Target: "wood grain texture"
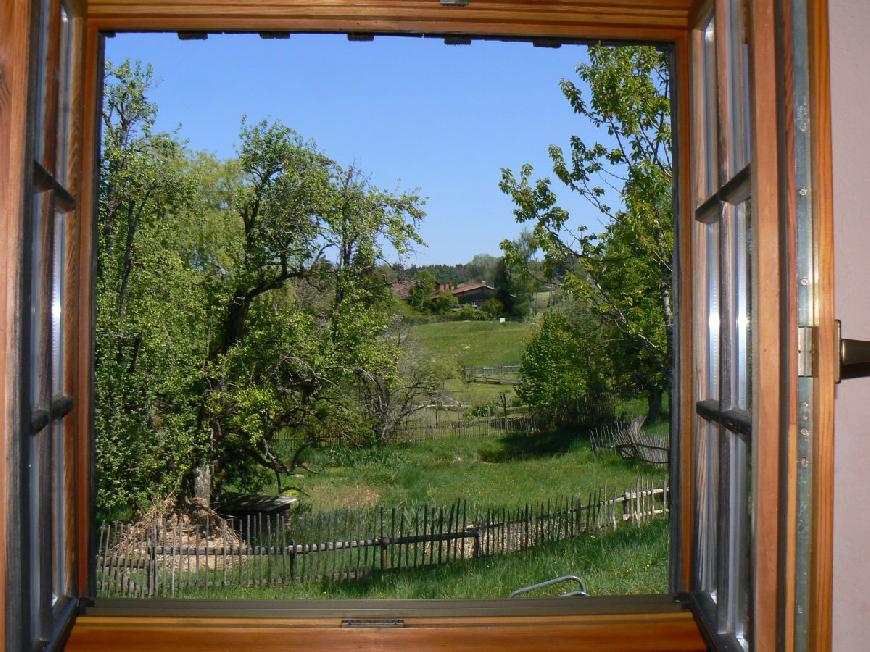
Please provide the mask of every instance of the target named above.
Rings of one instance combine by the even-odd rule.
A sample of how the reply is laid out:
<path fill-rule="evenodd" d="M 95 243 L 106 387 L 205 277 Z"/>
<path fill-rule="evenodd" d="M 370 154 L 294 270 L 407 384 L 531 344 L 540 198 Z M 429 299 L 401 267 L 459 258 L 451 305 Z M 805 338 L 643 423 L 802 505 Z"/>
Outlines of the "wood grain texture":
<path fill-rule="evenodd" d="M 325 0 L 321 2 L 298 0 L 271 0 L 267 2 L 253 2 L 249 0 L 157 0 L 150 2 L 135 0 L 91 0 L 88 4 L 89 18 L 104 29 L 173 28 L 242 31 L 273 30 L 342 32 L 351 31 L 394 33 L 472 33 L 484 35 L 540 35 L 582 38 L 641 38 L 668 41 L 685 29 L 692 0 L 618 0 L 611 2 L 584 0 L 541 0 L 531 3 L 520 0 L 475 0 L 465 7 L 444 7 L 436 0 Z"/>
<path fill-rule="evenodd" d="M 15 559 L 18 553 L 17 537 L 10 536 L 20 527 L 22 515 L 17 508 L 16 497 L 20 482 L 19 451 L 16 445 L 20 414 L 19 352 L 18 347 L 20 328 L 19 294 L 22 226 L 31 168 L 27 166 L 28 98 L 30 67 L 26 54 L 30 46 L 31 3 L 27 0 L 0 3 L 0 190 L 0 310 L 0 487 L 0 584 L 0 645 L 15 647 L 18 643 L 15 629 L 6 626 L 7 609 L 11 609 L 22 581 L 17 563 L 7 564 L 8 559 Z"/>
<path fill-rule="evenodd" d="M 404 628 L 384 629 L 342 629 L 337 619 L 319 619 L 299 621 L 280 619 L 215 619 L 80 617 L 74 628 L 66 649 L 73 652 L 81 650 L 199 650 L 257 649 L 262 652 L 292 649 L 343 650 L 375 649 L 383 651 L 466 650 L 548 650 L 553 652 L 583 649 L 630 651 L 700 651 L 706 649 L 690 612 L 667 614 L 641 614 L 633 615 L 440 619 L 408 618 Z"/>
<path fill-rule="evenodd" d="M 780 489 L 780 447 L 787 433 L 781 433 L 781 356 L 790 354 L 782 349 L 781 324 L 784 314 L 781 286 L 782 258 L 779 195 L 778 127 L 776 69 L 771 63 L 776 60 L 775 39 L 774 0 L 757 0 L 751 5 L 750 16 L 751 37 L 750 48 L 752 143 L 753 253 L 753 287 L 758 289 L 753 301 L 755 331 L 752 343 L 757 362 L 753 367 L 753 415 L 752 494 L 754 509 L 752 556 L 754 562 L 753 611 L 754 649 L 761 650 L 776 650 L 778 618 L 777 601 Z"/>
<path fill-rule="evenodd" d="M 679 177 L 678 202 L 679 211 L 675 218 L 679 224 L 677 245 L 679 254 L 678 281 L 679 375 L 678 380 L 680 401 L 677 445 L 680 451 L 678 504 L 671 507 L 671 518 L 679 518 L 680 541 L 672 544 L 680 547 L 679 558 L 680 567 L 677 571 L 678 583 L 671 589 L 682 592 L 691 590 L 692 543 L 694 539 L 693 508 L 694 503 L 693 470 L 693 431 L 695 394 L 692 370 L 695 364 L 692 336 L 693 326 L 693 275 L 695 254 L 692 247 L 694 224 L 692 198 L 692 144 L 695 140 L 691 112 L 691 77 L 689 72 L 690 46 L 688 37 L 684 36 L 675 43 L 676 64 L 677 120 L 677 161 Z"/>
<path fill-rule="evenodd" d="M 77 146 L 81 162 L 78 215 L 79 219 L 78 246 L 80 262 L 77 292 L 78 322 L 75 390 L 77 394 L 76 407 L 70 418 L 75 419 L 77 438 L 76 459 L 76 517 L 77 579 L 79 595 L 86 596 L 96 593 L 92 575 L 95 494 L 93 424 L 93 358 L 95 330 L 94 266 L 96 261 L 95 240 L 97 193 L 97 175 L 99 156 L 99 117 L 101 105 L 102 70 L 101 38 L 96 30 L 82 19 L 80 28 L 83 41 L 81 67 L 77 74 L 82 90 L 82 98 L 79 107 L 81 114 L 81 138 Z"/>
<path fill-rule="evenodd" d="M 834 293 L 833 190 L 830 66 L 827 0 L 808 3 L 809 79 L 811 151 L 813 228 L 815 235 L 815 293 L 817 324 L 816 354 L 817 373 L 814 382 L 813 513 L 813 530 L 811 536 L 812 556 L 810 560 L 810 649 L 816 652 L 827 652 L 832 646 L 833 558 L 834 431 L 834 378 L 837 353 L 835 349 Z"/>

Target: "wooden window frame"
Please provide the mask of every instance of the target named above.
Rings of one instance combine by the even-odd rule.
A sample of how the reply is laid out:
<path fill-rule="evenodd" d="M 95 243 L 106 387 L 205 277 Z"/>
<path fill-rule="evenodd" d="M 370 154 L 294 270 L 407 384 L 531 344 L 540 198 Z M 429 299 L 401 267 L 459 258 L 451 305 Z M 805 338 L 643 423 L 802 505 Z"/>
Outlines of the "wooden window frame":
<path fill-rule="evenodd" d="M 661 7 L 638 0 L 634 6 L 613 8 L 610 3 L 578 0 L 576 9 L 545 0 L 528 4 L 472 0 L 468 8 L 442 8 L 434 2 L 415 1 L 405 8 L 384 1 L 281 3 L 265 6 L 245 2 L 205 4 L 175 0 L 154 4 L 116 0 L 77 0 L 72 3 L 76 42 L 72 163 L 71 196 L 78 199 L 79 218 L 70 261 L 75 271 L 69 299 L 77 307 L 68 326 L 76 344 L 66 353 L 72 393 L 80 398 L 66 419 L 75 435 L 71 551 L 75 560 L 78 594 L 86 599 L 94 594 L 92 561 L 94 496 L 92 447 L 87 439 L 92 430 L 94 208 L 96 204 L 102 33 L 118 31 L 267 31 L 463 34 L 539 39 L 598 39 L 672 43 L 675 60 L 676 140 L 675 160 L 682 162 L 676 199 L 677 245 L 683 256 L 676 287 L 679 304 L 675 369 L 675 429 L 684 434 L 674 442 L 673 544 L 672 589 L 679 594 L 691 588 L 693 519 L 691 477 L 694 388 L 692 338 L 691 313 L 693 260 L 690 168 L 698 162 L 691 146 L 689 57 L 693 56 L 689 29 L 704 8 L 699 1 L 687 12 L 678 0 L 664 0 Z M 784 67 L 790 66 L 788 33 L 779 26 L 789 0 L 756 0 L 749 11 L 756 50 L 752 60 L 754 135 L 752 185 L 756 273 L 760 279 L 784 279 L 752 288 L 757 300 L 756 356 L 753 387 L 764 387 L 764 405 L 753 399 L 752 418 L 760 435 L 752 454 L 755 495 L 753 617 L 756 650 L 794 647 L 790 609 L 794 596 L 793 496 L 788 489 L 794 473 L 788 461 L 797 421 L 792 363 L 787 352 L 796 349 L 791 306 L 793 292 L 785 279 L 793 247 L 781 237 L 791 227 L 792 205 L 778 189 L 788 184 L 789 133 L 782 125 L 792 106 L 777 94 Z M 830 130 L 826 3 L 810 3 L 810 78 L 813 91 L 810 113 L 813 128 L 814 218 L 818 236 L 817 283 L 819 360 L 813 417 L 816 434 L 814 475 L 815 553 L 809 564 L 813 588 L 811 607 L 811 649 L 830 649 L 833 408 L 833 357 L 832 285 Z M 0 87 L 0 142 L 8 156 L 0 158 L 0 179 L 10 190 L 0 203 L 9 219 L 0 237 L 6 256 L 0 266 L 0 331 L 6 334 L 0 354 L 0 395 L 6 397 L 0 417 L 5 455 L 0 456 L 0 478 L 16 478 L 16 435 L 25 421 L 15 404 L 21 352 L 15 347 L 19 325 L 14 315 L 22 280 L 19 262 L 25 236 L 20 228 L 30 192 L 27 171 L 15 162 L 27 160 L 28 109 L 30 32 L 32 0 L 13 0 L 0 10 Z M 23 581 L 15 567 L 14 529 L 21 516 L 14 497 L 0 505 L 0 570 L 5 582 L 0 637 L 10 640 L 12 608 L 8 589 Z M 638 601 L 636 614 L 652 613 Z M 546 616 L 529 621 L 545 625 Z M 543 601 L 543 611 L 556 607 Z M 458 613 L 449 622 L 462 621 Z"/>

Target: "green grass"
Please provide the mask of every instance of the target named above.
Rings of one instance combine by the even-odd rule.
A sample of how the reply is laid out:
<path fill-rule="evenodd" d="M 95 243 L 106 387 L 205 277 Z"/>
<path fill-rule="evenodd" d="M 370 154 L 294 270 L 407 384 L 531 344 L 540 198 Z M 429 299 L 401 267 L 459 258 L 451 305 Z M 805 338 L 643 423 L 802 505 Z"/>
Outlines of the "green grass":
<path fill-rule="evenodd" d="M 477 382 L 465 383 L 461 378 L 452 378 L 445 382 L 445 391 L 457 400 L 464 404 L 474 406 L 497 403 L 500 405 L 500 394 L 506 393 L 510 402 L 515 395 L 514 386 L 510 385 L 492 384 Z"/>
<path fill-rule="evenodd" d="M 659 518 L 640 527 L 626 527 L 544 545 L 516 554 L 456 562 L 429 569 L 414 569 L 374 574 L 365 578 L 334 582 L 313 580 L 284 587 L 234 587 L 186 592 L 185 597 L 216 599 L 297 599 L 426 598 L 433 599 L 506 597 L 512 590 L 565 574 L 575 574 L 585 579 L 590 595 L 616 595 L 666 593 L 668 584 L 668 519 Z M 542 597 L 575 589 L 575 584 L 565 584 L 527 596 Z"/>
<path fill-rule="evenodd" d="M 382 506 L 387 508 L 429 504 L 447 504 L 464 497 L 470 504 L 508 508 L 564 496 L 586 498 L 588 494 L 606 486 L 614 492 L 628 488 L 640 474 L 661 483 L 667 471 L 638 462 L 628 462 L 608 450 L 593 454 L 586 438 L 578 433 L 557 432 L 532 435 L 507 435 L 497 438 L 448 438 L 390 447 L 360 450 L 341 449 L 313 451 L 311 462 L 321 473 L 296 480 L 309 495 L 302 499 L 314 512 Z"/>
<path fill-rule="evenodd" d="M 530 329 L 530 323 L 510 322 L 503 324 L 494 321 L 456 321 L 420 324 L 413 327 L 411 331 L 412 339 L 435 355 L 453 362 L 458 366 L 487 366 L 503 364 L 518 364 L 524 347 L 524 341 Z"/>
<path fill-rule="evenodd" d="M 514 386 L 482 383 L 466 383 L 459 377 L 458 368 L 465 366 L 479 367 L 507 364 L 519 364 L 531 326 L 527 323 L 511 322 L 501 324 L 495 321 L 456 321 L 413 325 L 411 332 L 412 339 L 446 365 L 457 370 L 457 377 L 448 380 L 445 384 L 445 390 L 455 399 L 465 404 L 477 406 L 498 401 L 501 394 L 506 393 L 511 400 L 514 396 Z"/>

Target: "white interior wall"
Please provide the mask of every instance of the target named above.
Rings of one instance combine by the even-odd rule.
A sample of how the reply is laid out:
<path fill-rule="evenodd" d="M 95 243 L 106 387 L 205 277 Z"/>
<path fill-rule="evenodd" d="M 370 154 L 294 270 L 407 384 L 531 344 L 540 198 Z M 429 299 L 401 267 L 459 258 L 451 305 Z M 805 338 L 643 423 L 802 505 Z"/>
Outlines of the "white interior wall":
<path fill-rule="evenodd" d="M 843 321 L 844 337 L 870 340 L 870 38 L 870 0 L 830 0 L 831 68 L 833 139 L 836 316 Z M 833 648 L 836 652 L 870 651 L 870 378 L 845 380 L 837 389 L 835 430 L 834 563 Z"/>

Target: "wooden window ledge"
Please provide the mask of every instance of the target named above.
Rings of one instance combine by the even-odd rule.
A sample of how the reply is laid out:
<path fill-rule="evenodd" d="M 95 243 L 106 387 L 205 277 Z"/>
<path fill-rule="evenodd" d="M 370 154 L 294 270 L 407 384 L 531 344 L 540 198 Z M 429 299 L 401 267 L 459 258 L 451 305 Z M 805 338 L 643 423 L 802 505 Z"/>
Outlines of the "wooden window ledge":
<path fill-rule="evenodd" d="M 631 651 L 701 651 L 707 649 L 691 611 L 669 596 L 640 596 L 624 598 L 566 598 L 562 599 L 465 601 L 443 600 L 323 601 L 171 601 L 104 600 L 89 608 L 78 618 L 68 642 L 66 650 L 208 650 L 255 649 L 260 652 L 294 649 L 341 651 L 367 649 L 402 652 L 432 650 L 521 650 L 544 649 L 555 652 L 582 649 Z M 401 618 L 403 627 L 342 627 L 342 619 L 370 620 Z"/>

